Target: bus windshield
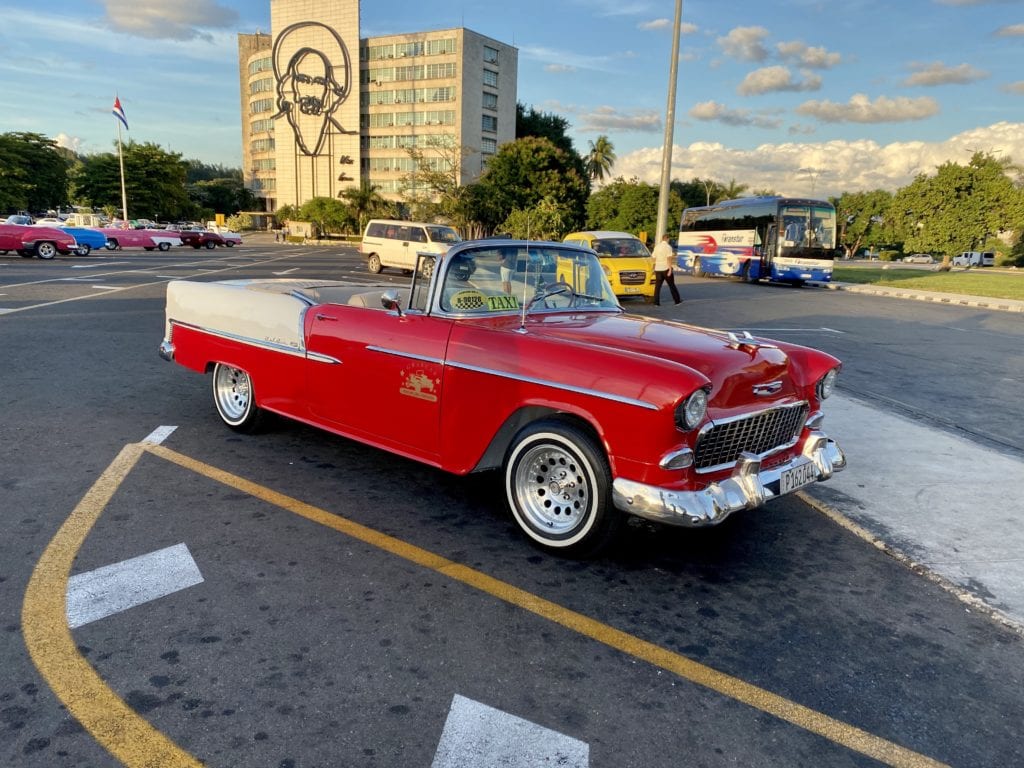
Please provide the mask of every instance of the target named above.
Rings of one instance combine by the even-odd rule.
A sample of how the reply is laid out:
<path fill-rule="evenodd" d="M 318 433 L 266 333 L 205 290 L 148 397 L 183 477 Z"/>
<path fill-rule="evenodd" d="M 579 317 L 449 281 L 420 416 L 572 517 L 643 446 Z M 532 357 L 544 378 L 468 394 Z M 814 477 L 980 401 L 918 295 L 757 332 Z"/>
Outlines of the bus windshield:
<path fill-rule="evenodd" d="M 802 205 L 784 205 L 781 210 L 782 224 L 782 244 L 784 248 L 795 247 L 805 248 L 810 247 L 823 248 L 830 252 L 829 259 L 835 246 L 835 213 L 833 208 Z"/>

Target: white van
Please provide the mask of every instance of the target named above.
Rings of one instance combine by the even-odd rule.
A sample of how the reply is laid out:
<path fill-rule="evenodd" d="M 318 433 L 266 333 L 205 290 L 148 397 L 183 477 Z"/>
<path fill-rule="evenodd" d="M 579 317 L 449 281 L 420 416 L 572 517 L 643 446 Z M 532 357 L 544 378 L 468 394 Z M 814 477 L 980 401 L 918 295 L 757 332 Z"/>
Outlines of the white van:
<path fill-rule="evenodd" d="M 954 256 L 952 260 L 952 265 L 957 266 L 994 266 L 995 260 L 995 254 L 991 252 L 966 251 Z"/>
<path fill-rule="evenodd" d="M 366 227 L 360 246 L 360 252 L 366 257 L 368 270 L 376 275 L 384 267 L 394 267 L 409 271 L 414 270 L 418 253 L 445 254 L 450 246 L 462 241 L 457 232 L 450 227 L 442 225 L 394 220 L 371 220 Z M 433 266 L 433 261 L 425 264 L 423 271 L 429 275 Z"/>

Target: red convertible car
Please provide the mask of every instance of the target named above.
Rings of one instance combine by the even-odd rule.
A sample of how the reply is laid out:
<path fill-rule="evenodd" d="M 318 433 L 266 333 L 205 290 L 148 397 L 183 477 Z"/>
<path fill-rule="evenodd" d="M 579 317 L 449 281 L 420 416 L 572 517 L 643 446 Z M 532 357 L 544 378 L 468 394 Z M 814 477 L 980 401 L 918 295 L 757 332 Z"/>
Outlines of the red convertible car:
<path fill-rule="evenodd" d="M 136 247 L 151 251 L 155 249 L 162 251 L 167 251 L 173 246 L 182 245 L 182 240 L 177 232 L 161 230 L 143 229 L 126 229 L 110 227 L 98 229 L 107 237 L 107 249 L 114 250 Z"/>
<path fill-rule="evenodd" d="M 52 259 L 59 253 L 65 255 L 75 252 L 79 246 L 71 234 L 55 228 L 15 224 L 0 223 L 0 253 L 14 251 L 26 258 L 34 256 L 43 259 Z"/>
<path fill-rule="evenodd" d="M 678 526 L 706 526 L 832 475 L 845 467 L 845 455 L 822 430 L 822 402 L 833 390 L 840 362 L 828 354 L 805 347 L 623 313 L 593 251 L 566 244 L 489 240 L 460 243 L 440 257 L 422 254 L 408 285 L 400 289 L 311 280 L 174 281 L 168 285 L 162 356 L 198 372 L 212 373 L 212 398 L 221 419 L 234 430 L 252 431 L 269 411 L 459 474 L 498 468 L 509 508 L 522 531 L 542 548 L 566 554 L 590 555 L 613 542 L 626 514 Z"/>

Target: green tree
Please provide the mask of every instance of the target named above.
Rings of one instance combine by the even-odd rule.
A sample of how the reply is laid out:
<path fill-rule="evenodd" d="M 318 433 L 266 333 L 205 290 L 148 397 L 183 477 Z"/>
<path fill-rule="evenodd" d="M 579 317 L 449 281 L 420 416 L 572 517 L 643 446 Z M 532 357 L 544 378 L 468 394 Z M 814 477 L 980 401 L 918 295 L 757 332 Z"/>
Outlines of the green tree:
<path fill-rule="evenodd" d="M 943 254 L 943 265 L 948 267 L 950 258 L 958 252 L 977 249 L 995 234 L 1020 227 L 1024 219 L 1024 193 L 1015 185 L 1007 173 L 1013 168 L 1010 159 L 1000 160 L 987 153 L 976 152 L 966 167 L 949 161 L 938 167 L 935 176 L 920 175 L 909 185 L 899 190 L 894 197 L 889 214 L 896 232 L 905 242 L 905 250 Z"/>
<path fill-rule="evenodd" d="M 441 218 L 450 220 L 458 197 L 463 160 L 474 151 L 456 143 L 451 136 L 429 136 L 421 146 L 406 148 L 414 170 L 402 177 L 405 190 L 403 197 L 410 207 L 413 217 L 418 220 L 431 221 Z"/>
<path fill-rule="evenodd" d="M 558 201 L 550 197 L 546 197 L 527 210 L 515 209 L 500 226 L 503 233 L 509 233 L 513 238 L 540 240 L 560 240 L 569 230 L 565 227 L 564 216 L 565 210 Z"/>
<path fill-rule="evenodd" d="M 517 103 L 516 126 L 516 138 L 521 139 L 529 137 L 545 138 L 557 147 L 568 153 L 576 154 L 572 139 L 568 135 L 569 124 L 566 119 L 553 113 L 538 112 L 532 105 L 528 110 L 522 103 Z"/>
<path fill-rule="evenodd" d="M 123 147 L 125 184 L 129 217 L 168 220 L 193 218 L 201 213 L 187 195 L 185 185 L 187 163 L 182 160 L 180 154 L 167 152 L 155 144 L 130 142 Z M 112 208 L 120 213 L 122 203 L 119 161 L 116 153 L 102 153 L 84 157 L 72 180 L 75 199 L 82 203 L 105 209 Z"/>
<path fill-rule="evenodd" d="M 546 198 L 550 198 L 563 213 L 563 221 L 567 231 L 578 227 L 584 220 L 589 187 L 582 160 L 577 154 L 559 148 L 546 138 L 530 137 L 503 144 L 489 162 L 480 184 L 492 200 L 497 221 L 504 221 L 515 209 L 529 210 Z"/>
<path fill-rule="evenodd" d="M 683 202 L 685 207 L 696 207 L 709 205 L 713 200 L 717 199 L 719 184 L 710 178 L 704 179 L 695 177 L 688 182 L 673 180 L 670 185 L 670 189 L 676 193 Z"/>
<path fill-rule="evenodd" d="M 746 192 L 749 186 L 738 182 L 734 179 L 730 179 L 727 185 L 717 185 L 717 194 L 713 197 L 713 201 L 717 202 L 739 198 Z"/>
<path fill-rule="evenodd" d="M 635 177 L 627 181 L 620 177 L 613 182 L 593 193 L 588 200 L 586 225 L 588 229 L 601 229 L 627 232 L 638 235 L 643 232 L 652 237 L 656 230 L 658 207 L 659 187 L 643 182 Z M 670 231 L 677 225 L 681 218 L 684 202 L 675 189 L 670 189 L 669 210 Z"/>
<path fill-rule="evenodd" d="M 379 187 L 370 183 L 369 179 L 363 178 L 359 187 L 351 187 L 342 191 L 339 196 L 344 203 L 351 209 L 352 217 L 355 221 L 358 233 L 362 233 L 368 221 L 386 206 L 386 201 L 379 193 Z"/>
<path fill-rule="evenodd" d="M 69 198 L 69 184 L 68 177 L 69 159 L 66 151 L 58 147 L 55 141 L 40 134 L 27 132 L 0 133 L 0 212 L 22 210 L 40 212 L 68 205 Z"/>
<path fill-rule="evenodd" d="M 839 244 L 845 248 L 847 256 L 854 256 L 864 244 L 872 245 L 886 243 L 893 239 L 894 235 L 889 217 L 893 198 L 892 193 L 880 189 L 872 191 L 851 193 L 845 191 L 836 202 L 837 218 L 839 229 Z"/>
<path fill-rule="evenodd" d="M 589 177 L 593 180 L 604 180 L 605 176 L 610 174 L 616 159 L 616 156 L 613 145 L 606 135 L 600 135 L 596 141 L 589 141 L 590 150 L 586 159 L 586 170 Z"/>
<path fill-rule="evenodd" d="M 353 225 L 358 226 L 358 222 L 354 218 L 352 210 L 341 201 L 330 197 L 314 197 L 300 206 L 297 219 L 312 222 L 320 236 L 330 233 L 339 233 L 352 230 Z"/>

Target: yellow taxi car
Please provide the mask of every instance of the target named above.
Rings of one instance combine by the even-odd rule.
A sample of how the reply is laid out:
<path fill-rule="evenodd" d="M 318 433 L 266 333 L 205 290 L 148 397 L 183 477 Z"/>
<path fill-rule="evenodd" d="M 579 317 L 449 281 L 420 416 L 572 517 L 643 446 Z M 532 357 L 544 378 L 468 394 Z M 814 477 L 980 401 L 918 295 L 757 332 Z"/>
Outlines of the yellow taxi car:
<path fill-rule="evenodd" d="M 595 251 L 615 294 L 621 297 L 637 296 L 653 301 L 655 284 L 655 277 L 653 259 L 645 244 L 630 233 L 611 231 L 584 231 L 572 233 L 564 237 L 563 242 L 584 246 Z"/>

